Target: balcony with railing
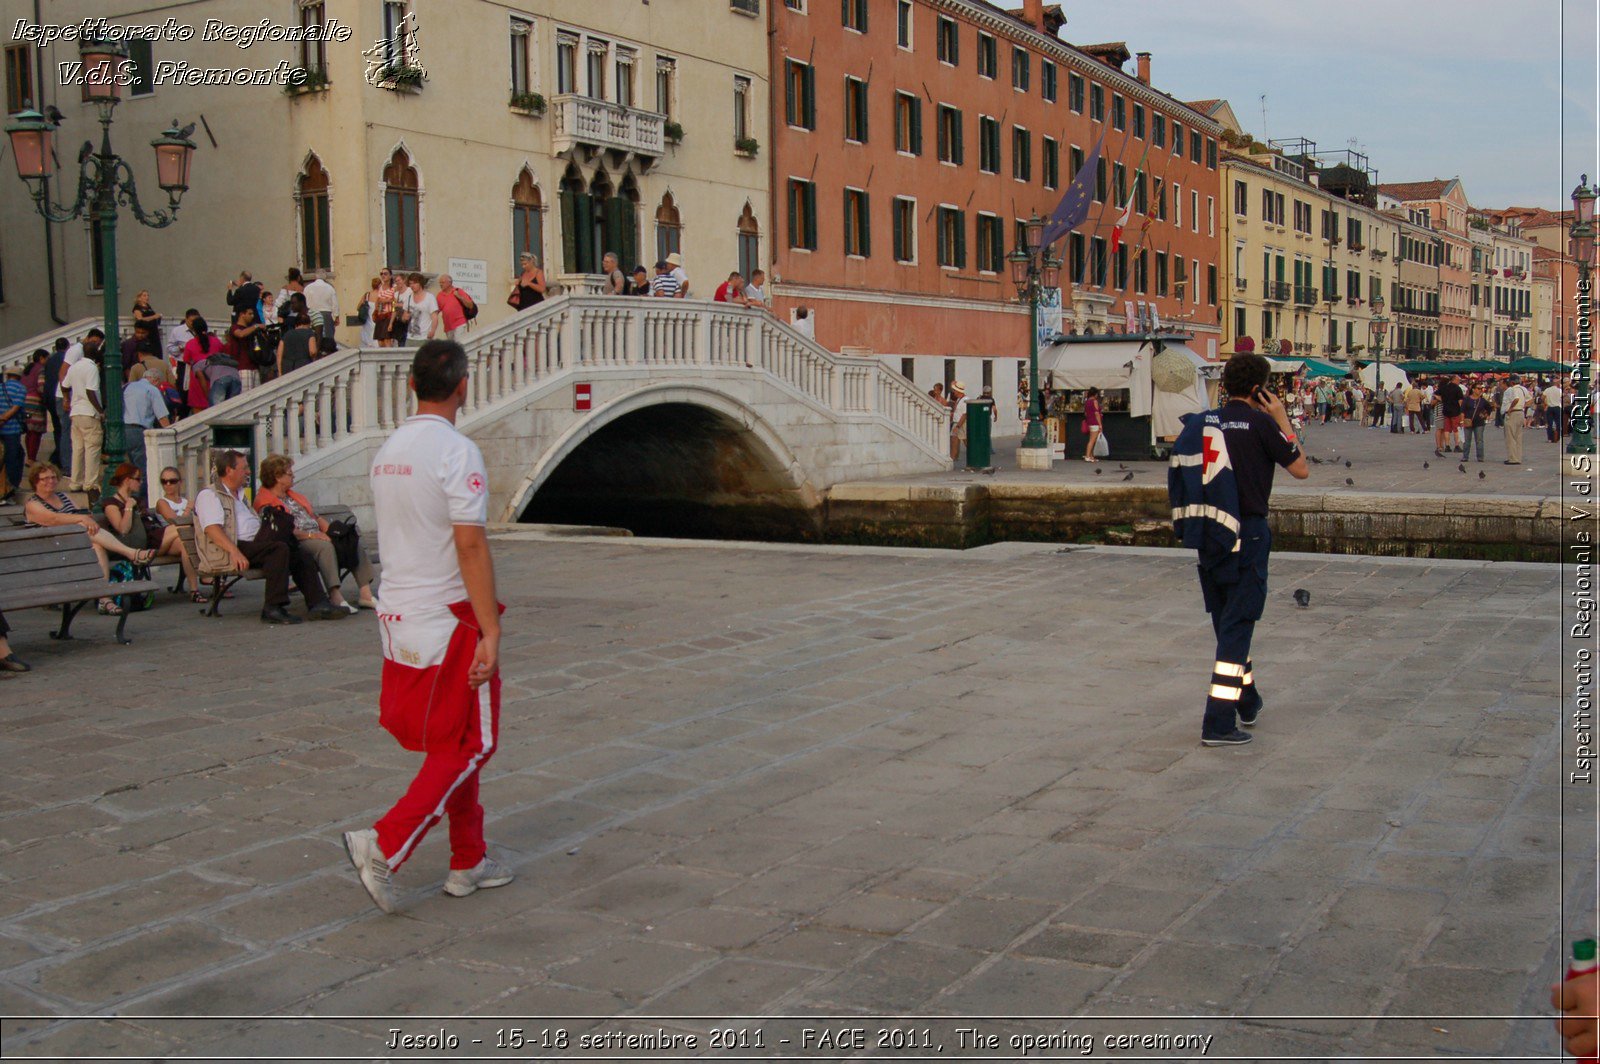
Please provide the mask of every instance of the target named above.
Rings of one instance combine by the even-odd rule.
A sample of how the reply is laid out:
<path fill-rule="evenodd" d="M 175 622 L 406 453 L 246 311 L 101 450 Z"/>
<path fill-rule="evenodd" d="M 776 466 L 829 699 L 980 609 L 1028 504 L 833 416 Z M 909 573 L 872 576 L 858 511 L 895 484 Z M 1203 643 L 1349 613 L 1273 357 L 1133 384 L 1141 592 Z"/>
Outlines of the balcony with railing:
<path fill-rule="evenodd" d="M 566 93 L 553 96 L 553 150 L 559 154 L 580 146 L 598 149 L 612 149 L 644 156 L 658 157 L 663 153 L 665 116 L 657 112 L 622 105 L 579 94 Z"/>
<path fill-rule="evenodd" d="M 1299 306 L 1311 306 L 1317 302 L 1317 287 L 1297 284 L 1294 289 L 1294 303 Z"/>
<path fill-rule="evenodd" d="M 1288 299 L 1291 287 L 1288 282 L 1267 280 L 1263 282 L 1263 298 L 1269 302 L 1285 303 Z"/>
<path fill-rule="evenodd" d="M 1248 282 L 1246 277 L 1235 277 L 1235 286 L 1237 291 L 1246 291 L 1248 287 Z"/>

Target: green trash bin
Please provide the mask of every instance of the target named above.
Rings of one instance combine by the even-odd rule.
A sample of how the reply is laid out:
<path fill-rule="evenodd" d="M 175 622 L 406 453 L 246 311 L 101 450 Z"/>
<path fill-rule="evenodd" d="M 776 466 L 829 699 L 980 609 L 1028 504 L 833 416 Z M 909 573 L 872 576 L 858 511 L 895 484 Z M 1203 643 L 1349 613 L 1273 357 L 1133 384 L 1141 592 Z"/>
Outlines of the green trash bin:
<path fill-rule="evenodd" d="M 966 464 L 969 469 L 984 469 L 992 466 L 992 427 L 995 401 L 980 399 L 967 402 L 967 459 Z"/>
<path fill-rule="evenodd" d="M 237 450 L 245 455 L 248 461 L 249 471 L 244 490 L 247 499 L 253 499 L 260 460 L 266 456 L 256 454 L 254 431 L 252 425 L 217 424 L 212 429 L 212 455 L 227 449 Z M 201 487 L 208 485 L 214 480 L 214 469 L 209 467 L 201 472 L 202 482 Z"/>

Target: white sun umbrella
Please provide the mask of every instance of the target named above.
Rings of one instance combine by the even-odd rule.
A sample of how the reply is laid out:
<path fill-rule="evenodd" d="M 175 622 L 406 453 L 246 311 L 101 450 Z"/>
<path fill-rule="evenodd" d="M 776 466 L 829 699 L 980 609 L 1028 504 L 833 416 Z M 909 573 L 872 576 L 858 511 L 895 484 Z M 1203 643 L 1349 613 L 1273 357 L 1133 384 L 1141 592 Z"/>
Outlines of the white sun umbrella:
<path fill-rule="evenodd" d="M 1409 376 L 1394 363 L 1384 362 L 1381 368 L 1382 389 L 1386 392 L 1390 390 L 1397 384 L 1409 384 Z M 1372 363 L 1360 369 L 1359 378 L 1362 384 L 1368 388 L 1373 388 L 1378 367 L 1378 363 Z"/>

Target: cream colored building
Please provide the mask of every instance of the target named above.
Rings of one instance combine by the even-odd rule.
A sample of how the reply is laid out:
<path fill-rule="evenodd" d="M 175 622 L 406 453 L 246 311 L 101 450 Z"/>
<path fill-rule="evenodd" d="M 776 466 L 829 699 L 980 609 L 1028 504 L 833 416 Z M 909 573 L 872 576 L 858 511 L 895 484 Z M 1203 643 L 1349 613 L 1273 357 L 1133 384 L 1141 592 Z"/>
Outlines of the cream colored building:
<path fill-rule="evenodd" d="M 1238 338 L 1249 337 L 1258 352 L 1342 360 L 1363 357 L 1370 342 L 1371 296 L 1380 291 L 1387 299 L 1396 278 L 1394 247 L 1396 221 L 1362 202 L 1320 187 L 1334 173 L 1309 171 L 1303 163 L 1276 152 L 1229 152 L 1222 159 L 1222 190 L 1226 205 L 1222 235 L 1225 303 L 1222 314 L 1223 351 L 1235 351 Z"/>
<path fill-rule="evenodd" d="M 595 3 L 578 0 L 298 0 L 265 4 L 219 0 L 172 5 L 44 0 L 41 22 L 64 25 L 94 15 L 119 26 L 176 24 L 194 28 L 193 38 L 148 41 L 133 53 L 142 80 L 116 108 L 112 146 L 132 164 L 147 208 L 159 201 L 149 143 L 171 120 L 200 121 L 190 187 L 174 227 L 152 232 L 123 215 L 118 231 L 121 304 L 145 287 L 163 314 L 220 308 L 227 281 L 243 269 L 276 286 L 289 266 L 329 270 L 344 313 L 352 313 L 379 267 L 454 276 L 482 296 L 483 324 L 513 313 L 505 303 L 520 250 L 541 257 L 551 280 L 585 286 L 605 250 L 618 251 L 627 267 L 680 249 L 695 295 L 708 297 L 732 269 L 764 265 L 769 251 L 769 180 L 763 133 L 769 108 L 764 16 L 757 0 L 711 0 L 687 14 L 682 3 Z M 69 321 L 101 310 L 88 224 L 54 224 L 47 254 L 44 227 L 8 162 L 0 179 L 0 344 L 44 330 L 54 317 Z M 98 130 L 75 88 L 53 84 L 57 64 L 77 58 L 75 42 L 7 47 L 8 84 L 32 90 L 32 103 L 61 109 L 58 155 L 70 168 L 78 143 Z M 316 70 L 310 86 L 181 84 L 182 69 L 161 64 L 190 64 L 193 69 Z M 333 27 L 335 39 L 323 43 L 205 41 L 208 19 L 224 27 L 258 26 L 264 17 L 273 25 Z M 71 200 L 58 179 L 54 197 Z"/>
<path fill-rule="evenodd" d="M 1551 360 L 1555 359 L 1554 332 L 1554 308 L 1556 296 L 1556 282 L 1554 276 L 1535 276 L 1532 281 L 1532 315 L 1530 325 L 1531 346 L 1529 353 L 1540 359 Z"/>

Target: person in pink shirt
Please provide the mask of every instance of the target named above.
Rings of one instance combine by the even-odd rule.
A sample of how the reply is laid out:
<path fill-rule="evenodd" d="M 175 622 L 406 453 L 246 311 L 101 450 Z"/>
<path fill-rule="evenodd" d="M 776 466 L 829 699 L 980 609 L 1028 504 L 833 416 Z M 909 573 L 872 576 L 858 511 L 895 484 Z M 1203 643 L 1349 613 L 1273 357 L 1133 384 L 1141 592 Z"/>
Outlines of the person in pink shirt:
<path fill-rule="evenodd" d="M 439 278 L 439 291 L 436 298 L 442 320 L 445 338 L 451 340 L 460 340 L 459 333 L 465 329 L 468 319 L 469 308 L 475 313 L 476 307 L 470 294 L 464 290 L 454 286 L 450 275 L 442 274 Z"/>

